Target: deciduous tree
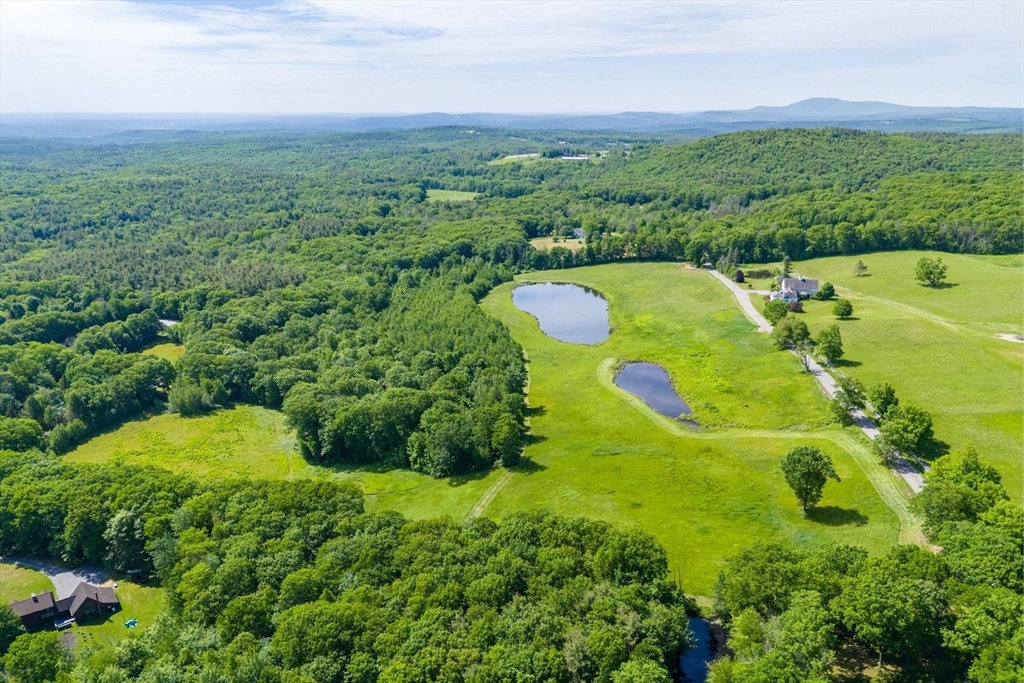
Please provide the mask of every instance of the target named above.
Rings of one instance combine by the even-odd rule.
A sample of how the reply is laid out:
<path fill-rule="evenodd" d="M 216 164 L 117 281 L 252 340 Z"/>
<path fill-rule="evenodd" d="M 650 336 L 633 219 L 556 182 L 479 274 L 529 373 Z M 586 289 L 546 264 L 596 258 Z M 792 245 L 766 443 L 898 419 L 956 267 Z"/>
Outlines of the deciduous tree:
<path fill-rule="evenodd" d="M 824 487 L 829 479 L 840 481 L 830 457 L 816 447 L 802 446 L 793 449 L 782 460 L 781 467 L 787 483 L 794 492 L 804 512 L 818 503 L 821 499 Z"/>

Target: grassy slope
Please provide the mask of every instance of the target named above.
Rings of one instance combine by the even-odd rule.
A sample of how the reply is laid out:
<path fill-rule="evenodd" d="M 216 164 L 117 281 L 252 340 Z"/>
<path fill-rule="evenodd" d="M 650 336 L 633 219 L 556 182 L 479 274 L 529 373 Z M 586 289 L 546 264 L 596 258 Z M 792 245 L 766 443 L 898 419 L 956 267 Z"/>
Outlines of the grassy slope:
<path fill-rule="evenodd" d="M 708 595 L 725 557 L 757 538 L 773 538 L 807 546 L 830 538 L 882 550 L 897 539 L 899 522 L 879 498 L 858 461 L 837 444 L 851 437 L 835 429 L 802 430 L 821 426 L 826 404 L 794 357 L 774 351 L 765 336 L 755 334 L 725 290 L 705 273 L 685 271 L 676 264 L 618 264 L 556 272 L 534 273 L 523 279 L 578 282 L 601 291 L 609 298 L 614 332 L 608 341 L 593 347 L 565 344 L 544 336 L 533 318 L 511 304 L 511 283 L 496 288 L 481 305 L 507 325 L 529 354 L 533 442 L 525 451 L 530 462 L 513 475 L 484 512 L 499 517 L 519 509 L 546 507 L 562 513 L 594 516 L 627 526 L 636 524 L 656 535 L 667 548 L 672 566 L 689 592 Z M 606 381 L 609 358 L 661 362 L 702 423 L 732 427 L 689 435 L 633 405 L 627 396 Z M 809 519 L 803 518 L 777 467 L 782 455 L 798 444 L 815 444 L 831 454 L 844 482 L 827 486 L 821 510 Z"/>
<path fill-rule="evenodd" d="M 868 385 L 888 380 L 900 396 L 932 412 L 937 438 L 955 449 L 973 445 L 1000 470 L 1012 498 L 1021 502 L 1024 492 L 1024 345 L 998 339 L 995 334 L 1024 332 L 1024 260 L 1020 256 L 981 257 L 921 252 L 905 252 L 819 259 L 797 264 L 801 273 L 836 283 L 839 295 L 851 300 L 855 309 L 854 320 L 837 321 L 830 315 L 831 303 L 808 302 L 804 318 L 814 332 L 829 323 L 839 323 L 849 364 L 840 369 Z M 921 255 L 940 257 L 949 265 L 948 281 L 956 286 L 936 290 L 919 285 L 913 278 L 913 266 Z M 869 267 L 870 277 L 854 278 L 853 265 L 859 257 Z"/>

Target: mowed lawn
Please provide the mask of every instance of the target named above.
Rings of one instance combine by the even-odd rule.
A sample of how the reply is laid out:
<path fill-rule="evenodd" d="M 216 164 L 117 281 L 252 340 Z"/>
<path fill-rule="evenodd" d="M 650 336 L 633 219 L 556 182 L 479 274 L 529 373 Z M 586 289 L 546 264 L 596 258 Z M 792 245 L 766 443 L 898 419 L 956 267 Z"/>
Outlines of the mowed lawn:
<path fill-rule="evenodd" d="M 898 252 L 811 260 L 794 265 L 801 274 L 835 283 L 839 296 L 850 299 L 854 306 L 854 319 L 838 322 L 831 314 L 831 303 L 808 301 L 803 316 L 813 333 L 830 323 L 840 325 L 847 362 L 839 369 L 869 386 L 887 380 L 901 398 L 921 406 L 933 415 L 936 437 L 952 449 L 973 446 L 1000 470 L 1009 493 L 1019 503 L 1024 495 L 1024 344 L 1003 340 L 996 335 L 1024 333 L 1024 259 L 1020 256 L 979 257 L 928 252 Z M 936 290 L 916 283 L 913 269 L 920 256 L 939 257 L 948 265 L 948 287 Z M 852 268 L 859 258 L 869 267 L 869 277 L 855 278 Z"/>
<path fill-rule="evenodd" d="M 7 563 L 0 563 L 0 605 L 7 605 L 12 601 L 28 599 L 33 593 L 40 594 L 44 592 L 53 590 L 53 585 L 49 578 L 41 572 Z"/>
<path fill-rule="evenodd" d="M 807 548 L 827 540 L 856 543 L 879 553 L 898 540 L 899 520 L 880 498 L 863 470 L 881 466 L 856 460 L 839 443 L 852 440 L 849 434 L 826 426 L 826 403 L 795 357 L 778 351 L 743 317 L 728 291 L 706 273 L 684 270 L 679 264 L 615 264 L 532 274 L 498 287 L 481 303 L 485 310 L 504 322 L 529 355 L 532 440 L 526 450 L 527 463 L 510 477 L 482 514 L 499 518 L 519 510 L 545 508 L 566 514 L 598 517 L 624 527 L 637 526 L 655 535 L 667 549 L 673 571 L 679 575 L 687 592 L 708 597 L 726 558 L 755 540 L 772 539 Z M 533 317 L 513 307 L 510 290 L 525 281 L 575 282 L 598 290 L 608 298 L 613 332 L 607 341 L 595 346 L 562 343 L 543 335 Z M 600 379 L 610 358 L 662 363 L 706 430 L 692 434 L 666 427 L 669 423 L 633 406 L 621 391 Z M 827 484 L 820 510 L 805 519 L 778 469 L 781 458 L 796 445 L 816 445 L 831 454 L 843 482 Z"/>

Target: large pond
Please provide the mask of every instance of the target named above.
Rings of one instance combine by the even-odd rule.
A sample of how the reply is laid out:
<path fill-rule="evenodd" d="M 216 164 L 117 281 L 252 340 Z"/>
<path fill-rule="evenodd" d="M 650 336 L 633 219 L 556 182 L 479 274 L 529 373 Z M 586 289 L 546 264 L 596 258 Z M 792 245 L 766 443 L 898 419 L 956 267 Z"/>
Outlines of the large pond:
<path fill-rule="evenodd" d="M 606 340 L 610 333 L 607 301 L 595 291 L 574 284 L 538 283 L 516 287 L 512 293 L 513 302 L 516 307 L 536 317 L 541 330 L 548 336 L 564 342 L 583 344 L 596 344 Z"/>
<path fill-rule="evenodd" d="M 710 626 L 706 620 L 694 617 L 689 619 L 689 626 L 694 635 L 695 643 L 694 647 L 688 650 L 680 659 L 680 669 L 683 676 L 683 680 L 689 683 L 706 683 L 708 671 L 707 666 L 713 659 Z"/>
<path fill-rule="evenodd" d="M 625 365 L 615 377 L 614 382 L 619 388 L 637 396 L 658 413 L 673 419 L 680 419 L 688 424 L 697 425 L 684 417 L 692 414 L 691 409 L 675 390 L 666 371 L 659 365 L 643 362 L 632 362 Z"/>

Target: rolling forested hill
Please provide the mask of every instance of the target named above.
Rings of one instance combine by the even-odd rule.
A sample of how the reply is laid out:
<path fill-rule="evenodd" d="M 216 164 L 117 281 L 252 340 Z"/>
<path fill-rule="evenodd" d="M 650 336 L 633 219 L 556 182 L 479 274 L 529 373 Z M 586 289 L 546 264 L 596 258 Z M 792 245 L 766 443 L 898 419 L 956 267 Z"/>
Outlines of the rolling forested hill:
<path fill-rule="evenodd" d="M 887 135 L 838 129 L 749 131 L 681 144 L 649 136 L 441 129 L 368 134 L 134 133 L 91 142 L 5 139 L 0 162 L 0 551 L 146 568 L 167 589 L 172 619 L 80 677 L 88 681 L 155 680 L 367 681 L 472 680 L 536 680 L 665 681 L 690 637 L 679 625 L 688 604 L 666 578 L 665 554 L 655 540 L 584 521 L 537 516 L 492 523 L 407 522 L 396 515 L 365 515 L 359 493 L 333 484 L 213 484 L 176 479 L 160 471 L 67 465 L 56 456 L 158 404 L 189 416 L 238 402 L 282 410 L 295 430 L 302 457 L 317 464 L 411 469 L 439 478 L 518 463 L 524 440 L 526 374 L 522 348 L 476 302 L 519 271 L 627 260 L 725 260 L 733 263 L 916 248 L 983 254 L 1024 252 L 1024 179 L 1019 136 Z M 961 564 L 948 570 L 910 552 L 867 563 L 858 551 L 774 557 L 789 581 L 773 599 L 756 600 L 734 586 L 745 571 L 757 577 L 756 559 L 740 555 L 723 578 L 723 610 L 756 625 L 766 652 L 785 614 L 798 607 L 818 619 L 824 600 L 838 599 L 880 653 L 886 638 L 871 636 L 873 607 L 854 602 L 861 565 L 885 578 L 897 574 L 888 564 L 914 569 L 899 595 L 921 596 L 920 581 L 957 595 L 989 591 L 997 614 L 1020 595 L 1019 556 L 1008 550 L 1018 510 L 1004 503 L 996 476 L 980 488 L 968 514 L 934 519 Z M 899 653 L 909 657 L 956 650 L 958 672 L 985 656 L 1004 657 L 1019 629 L 944 642 L 930 616 L 955 604 L 930 594 L 918 617 L 930 624 L 927 643 L 901 642 Z M 991 587 L 976 550 L 988 543 L 1007 558 L 1007 575 Z M 569 236 L 579 229 L 586 235 L 582 248 L 534 249 L 531 238 Z M 177 362 L 141 352 L 159 338 L 185 345 Z"/>

